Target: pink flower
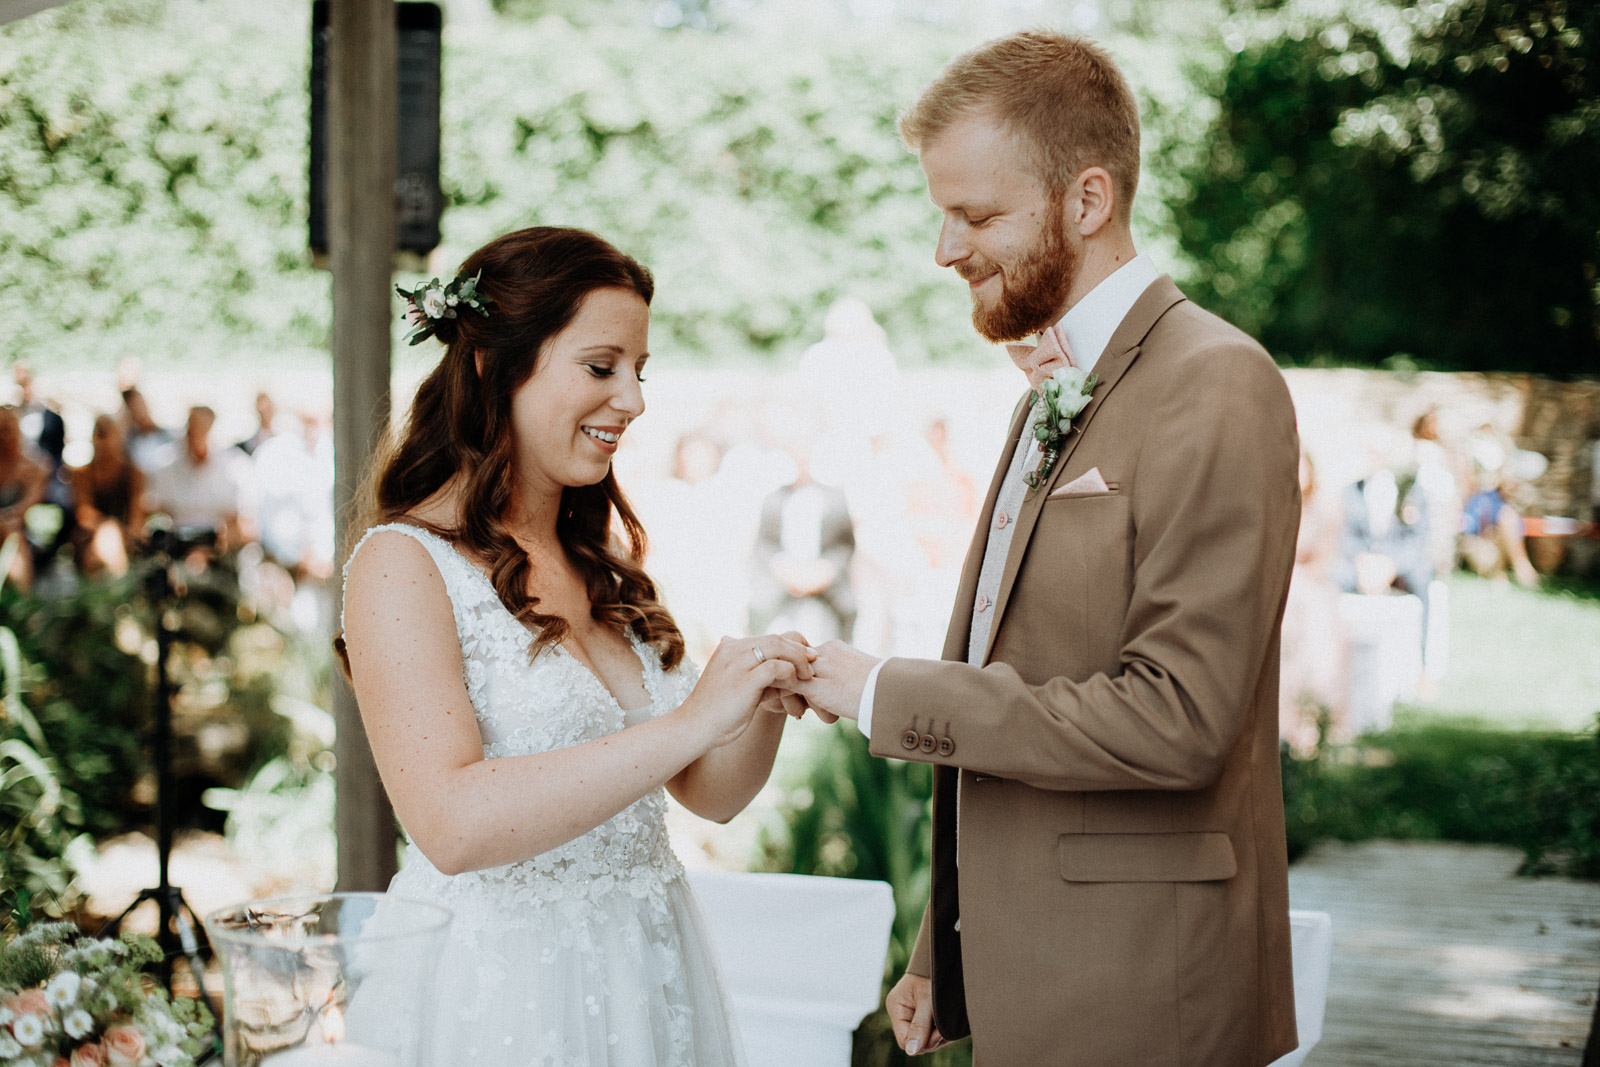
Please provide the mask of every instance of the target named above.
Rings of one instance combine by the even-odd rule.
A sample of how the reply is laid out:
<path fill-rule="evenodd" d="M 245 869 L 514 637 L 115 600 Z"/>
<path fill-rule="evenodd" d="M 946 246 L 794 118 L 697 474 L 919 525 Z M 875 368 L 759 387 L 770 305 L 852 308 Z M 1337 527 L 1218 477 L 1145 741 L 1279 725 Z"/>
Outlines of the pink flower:
<path fill-rule="evenodd" d="M 57 1057 L 51 1067 L 71 1067 L 70 1061 L 65 1057 Z"/>
<path fill-rule="evenodd" d="M 146 1043 L 142 1034 L 134 1027 L 123 1025 L 108 1028 L 102 1039 L 111 1067 L 134 1067 L 144 1059 L 146 1052 Z"/>
<path fill-rule="evenodd" d="M 108 1067 L 107 1051 L 103 1046 L 97 1043 L 83 1045 L 73 1051 L 70 1061 L 70 1067 Z"/>
<path fill-rule="evenodd" d="M 16 994 L 5 1001 L 5 1006 L 18 1015 L 34 1015 L 44 1017 L 51 1015 L 51 1008 L 46 993 L 41 989 L 31 989 Z"/>

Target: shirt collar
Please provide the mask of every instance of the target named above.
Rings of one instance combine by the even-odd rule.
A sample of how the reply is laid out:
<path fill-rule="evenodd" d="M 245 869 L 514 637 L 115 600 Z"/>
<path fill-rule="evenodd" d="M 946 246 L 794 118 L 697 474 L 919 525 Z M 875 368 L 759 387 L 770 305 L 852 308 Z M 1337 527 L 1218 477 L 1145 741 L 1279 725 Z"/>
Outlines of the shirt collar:
<path fill-rule="evenodd" d="M 1150 259 L 1143 254 L 1137 254 L 1099 283 L 1062 316 L 1058 328 L 1072 349 L 1074 361 L 1085 371 L 1092 371 L 1117 328 L 1139 298 L 1160 276 Z"/>

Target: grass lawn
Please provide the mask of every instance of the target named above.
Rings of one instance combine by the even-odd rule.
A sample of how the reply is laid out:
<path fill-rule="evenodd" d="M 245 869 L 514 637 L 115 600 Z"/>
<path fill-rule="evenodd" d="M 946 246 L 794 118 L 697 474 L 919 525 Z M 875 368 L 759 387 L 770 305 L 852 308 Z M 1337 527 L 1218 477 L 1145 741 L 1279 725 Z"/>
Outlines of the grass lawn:
<path fill-rule="evenodd" d="M 1434 700 L 1417 702 L 1409 709 L 1431 717 L 1440 716 L 1479 720 L 1488 725 L 1510 728 L 1548 728 L 1574 730 L 1592 729 L 1600 709 L 1600 587 L 1563 582 L 1532 590 L 1459 572 L 1450 579 L 1450 650 L 1447 673 Z"/>

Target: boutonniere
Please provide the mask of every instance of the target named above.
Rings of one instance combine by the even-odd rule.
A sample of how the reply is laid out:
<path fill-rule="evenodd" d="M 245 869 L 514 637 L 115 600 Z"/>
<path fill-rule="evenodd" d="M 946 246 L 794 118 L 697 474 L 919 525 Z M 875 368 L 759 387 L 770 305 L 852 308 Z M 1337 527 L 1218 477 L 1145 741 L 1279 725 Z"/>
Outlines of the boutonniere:
<path fill-rule="evenodd" d="M 1033 424 L 1032 433 L 1044 455 L 1035 470 L 1025 476 L 1024 480 L 1031 493 L 1044 485 L 1060 456 L 1063 445 L 1069 435 L 1076 430 L 1073 421 L 1087 405 L 1099 378 L 1073 366 L 1058 367 L 1033 395 L 1039 414 Z"/>

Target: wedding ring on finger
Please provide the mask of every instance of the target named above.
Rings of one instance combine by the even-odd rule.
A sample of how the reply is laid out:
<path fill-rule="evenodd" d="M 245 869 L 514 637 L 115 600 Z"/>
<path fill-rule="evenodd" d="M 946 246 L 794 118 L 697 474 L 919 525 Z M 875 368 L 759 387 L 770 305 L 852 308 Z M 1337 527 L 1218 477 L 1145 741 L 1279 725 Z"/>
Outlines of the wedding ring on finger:
<path fill-rule="evenodd" d="M 763 650 L 758 646 L 752 646 L 752 652 L 758 665 L 763 663 L 767 657 Z"/>

